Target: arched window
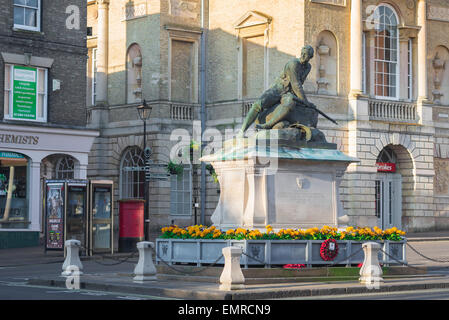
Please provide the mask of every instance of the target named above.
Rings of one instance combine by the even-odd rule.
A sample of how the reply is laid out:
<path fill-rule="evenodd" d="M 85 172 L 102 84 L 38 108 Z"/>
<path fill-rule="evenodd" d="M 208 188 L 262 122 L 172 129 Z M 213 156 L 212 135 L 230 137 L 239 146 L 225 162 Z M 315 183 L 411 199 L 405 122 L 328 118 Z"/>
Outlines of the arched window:
<path fill-rule="evenodd" d="M 379 97 L 390 98 L 399 98 L 399 68 L 398 64 L 399 48 L 398 25 L 398 18 L 395 12 L 390 6 L 384 5 L 379 5 L 374 12 L 375 34 L 374 63 L 374 85 L 375 95 Z"/>
<path fill-rule="evenodd" d="M 122 199 L 139 198 L 143 199 L 144 197 L 145 167 L 144 169 L 144 155 L 142 150 L 138 147 L 132 147 L 127 149 L 123 155 L 121 162 L 120 172 L 120 176 L 121 192 L 120 194 Z"/>
<path fill-rule="evenodd" d="M 391 147 L 387 146 L 386 146 L 380 153 L 377 159 L 377 162 L 388 163 L 396 163 L 397 161 L 397 157 L 395 153 Z"/>
<path fill-rule="evenodd" d="M 133 44 L 128 48 L 127 59 L 127 103 L 134 103 L 142 101 L 142 57 L 141 50 L 138 44 Z"/>
<path fill-rule="evenodd" d="M 56 168 L 56 179 L 74 179 L 75 165 L 75 161 L 73 157 L 67 156 L 63 156 L 57 161 Z"/>

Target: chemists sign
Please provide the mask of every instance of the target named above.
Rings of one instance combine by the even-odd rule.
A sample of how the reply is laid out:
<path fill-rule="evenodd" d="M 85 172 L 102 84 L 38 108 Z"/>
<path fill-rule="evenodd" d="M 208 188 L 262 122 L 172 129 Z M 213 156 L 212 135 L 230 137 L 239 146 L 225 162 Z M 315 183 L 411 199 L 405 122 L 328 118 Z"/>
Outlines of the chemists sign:
<path fill-rule="evenodd" d="M 37 68 L 20 66 L 13 66 L 13 119 L 22 119 L 35 120 L 37 113 Z"/>

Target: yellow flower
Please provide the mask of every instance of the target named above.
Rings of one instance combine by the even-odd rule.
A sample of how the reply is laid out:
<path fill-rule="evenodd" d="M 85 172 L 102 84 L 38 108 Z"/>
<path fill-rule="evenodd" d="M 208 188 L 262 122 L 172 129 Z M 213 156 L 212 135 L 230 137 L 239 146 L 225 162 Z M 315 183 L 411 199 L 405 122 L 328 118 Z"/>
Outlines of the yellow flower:
<path fill-rule="evenodd" d="M 232 229 L 228 229 L 230 230 L 227 230 L 226 234 L 229 235 L 233 235 L 234 234 L 234 230 Z"/>

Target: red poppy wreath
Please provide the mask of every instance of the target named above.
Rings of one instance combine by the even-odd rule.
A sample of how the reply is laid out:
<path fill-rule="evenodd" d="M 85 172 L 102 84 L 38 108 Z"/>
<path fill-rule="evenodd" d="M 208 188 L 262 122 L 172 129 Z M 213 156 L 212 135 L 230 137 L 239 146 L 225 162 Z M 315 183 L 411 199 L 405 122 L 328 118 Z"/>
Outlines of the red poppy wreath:
<path fill-rule="evenodd" d="M 337 241 L 333 239 L 326 239 L 322 244 L 320 250 L 320 254 L 321 258 L 325 261 L 333 261 L 338 254 L 338 250 L 339 252 Z"/>

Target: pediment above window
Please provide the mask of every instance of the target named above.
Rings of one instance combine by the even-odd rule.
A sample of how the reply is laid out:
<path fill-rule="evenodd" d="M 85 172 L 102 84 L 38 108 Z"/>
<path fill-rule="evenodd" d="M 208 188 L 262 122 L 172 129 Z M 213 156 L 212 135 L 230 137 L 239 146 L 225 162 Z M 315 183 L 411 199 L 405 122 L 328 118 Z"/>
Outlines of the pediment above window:
<path fill-rule="evenodd" d="M 262 13 L 255 11 L 249 11 L 234 23 L 234 27 L 235 29 L 239 29 L 256 26 L 261 25 L 266 25 L 271 23 L 272 19 L 271 17 Z"/>

